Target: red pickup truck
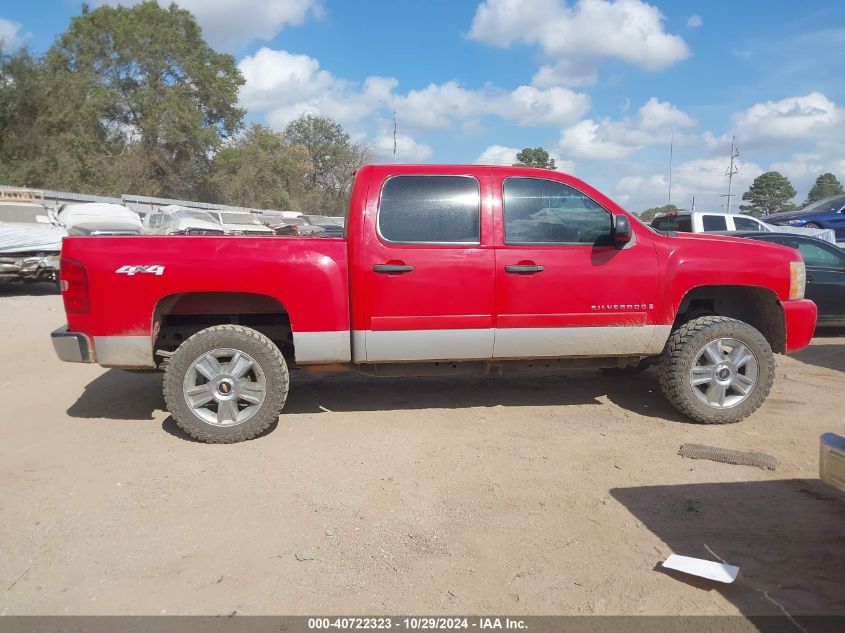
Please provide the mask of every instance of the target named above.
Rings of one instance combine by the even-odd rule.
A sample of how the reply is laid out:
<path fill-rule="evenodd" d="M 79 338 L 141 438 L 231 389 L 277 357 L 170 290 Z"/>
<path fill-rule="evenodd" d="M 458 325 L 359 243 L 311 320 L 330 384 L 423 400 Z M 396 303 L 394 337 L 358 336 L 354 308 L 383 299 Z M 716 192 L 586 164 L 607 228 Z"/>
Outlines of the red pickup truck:
<path fill-rule="evenodd" d="M 754 412 L 768 395 L 774 376 L 774 356 L 807 346 L 816 325 L 816 305 L 804 299 L 805 269 L 798 251 L 767 243 L 709 235 L 656 233 L 588 184 L 562 173 L 511 166 L 365 166 L 356 173 L 344 239 L 226 236 L 65 237 L 60 274 L 68 325 L 51 334 L 60 359 L 130 369 L 164 369 L 164 399 L 177 424 L 193 437 L 210 442 L 233 442 L 252 438 L 274 423 L 287 400 L 290 366 L 320 370 L 355 370 L 375 376 L 553 371 L 569 368 L 631 368 L 656 362 L 664 395 L 686 416 L 703 423 L 735 422 Z"/>

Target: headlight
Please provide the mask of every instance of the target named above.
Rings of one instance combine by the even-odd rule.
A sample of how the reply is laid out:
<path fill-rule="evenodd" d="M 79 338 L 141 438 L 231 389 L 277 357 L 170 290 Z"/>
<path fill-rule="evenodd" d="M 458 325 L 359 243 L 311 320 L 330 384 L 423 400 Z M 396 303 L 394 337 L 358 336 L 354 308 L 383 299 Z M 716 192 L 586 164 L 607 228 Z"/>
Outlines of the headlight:
<path fill-rule="evenodd" d="M 789 300 L 796 300 L 804 298 L 806 282 L 806 271 L 804 261 L 792 261 L 790 264 L 790 281 Z"/>
<path fill-rule="evenodd" d="M 785 222 L 789 225 L 793 225 L 802 224 L 803 222 L 803 220 L 799 219 L 792 219 Z"/>

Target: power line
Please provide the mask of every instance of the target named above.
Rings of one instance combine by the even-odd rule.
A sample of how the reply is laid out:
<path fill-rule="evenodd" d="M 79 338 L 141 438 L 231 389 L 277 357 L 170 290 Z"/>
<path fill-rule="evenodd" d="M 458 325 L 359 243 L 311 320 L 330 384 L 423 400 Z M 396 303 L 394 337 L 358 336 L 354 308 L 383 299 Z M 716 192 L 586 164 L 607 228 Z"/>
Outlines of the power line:
<path fill-rule="evenodd" d="M 727 213 L 730 214 L 733 194 L 732 193 L 732 179 L 735 174 L 739 173 L 739 171 L 735 164 L 735 159 L 739 157 L 739 151 L 735 144 L 735 136 L 732 136 L 730 158 L 730 165 L 725 174 L 729 178 L 728 189 L 728 193 L 720 197 L 727 197 Z"/>

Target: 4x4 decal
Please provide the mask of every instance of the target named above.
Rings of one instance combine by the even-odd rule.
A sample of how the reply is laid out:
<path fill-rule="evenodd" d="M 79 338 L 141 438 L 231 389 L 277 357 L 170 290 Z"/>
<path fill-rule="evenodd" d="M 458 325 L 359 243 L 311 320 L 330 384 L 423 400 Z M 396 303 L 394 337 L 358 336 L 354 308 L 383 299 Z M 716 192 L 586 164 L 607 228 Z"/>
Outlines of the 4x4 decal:
<path fill-rule="evenodd" d="M 118 268 L 114 273 L 126 274 L 130 276 L 133 276 L 138 273 L 143 273 L 154 274 L 158 276 L 162 276 L 166 267 L 162 265 L 125 265 Z"/>

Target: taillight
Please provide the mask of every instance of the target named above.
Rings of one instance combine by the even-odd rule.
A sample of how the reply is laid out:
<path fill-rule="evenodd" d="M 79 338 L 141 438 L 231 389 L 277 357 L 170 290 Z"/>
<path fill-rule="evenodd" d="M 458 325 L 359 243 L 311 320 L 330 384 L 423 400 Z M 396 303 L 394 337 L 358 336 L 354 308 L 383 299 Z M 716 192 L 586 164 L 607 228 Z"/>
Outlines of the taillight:
<path fill-rule="evenodd" d="M 89 312 L 89 288 L 87 270 L 83 264 L 66 258 L 60 258 L 60 276 L 63 299 L 66 313 L 71 314 L 84 314 Z"/>

